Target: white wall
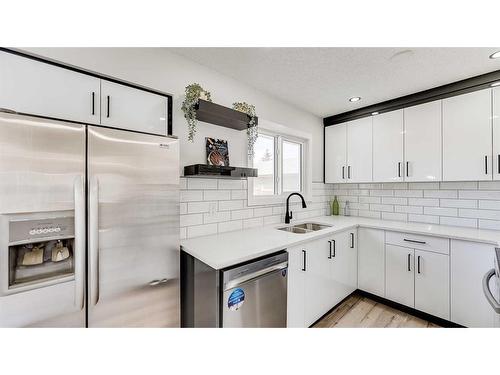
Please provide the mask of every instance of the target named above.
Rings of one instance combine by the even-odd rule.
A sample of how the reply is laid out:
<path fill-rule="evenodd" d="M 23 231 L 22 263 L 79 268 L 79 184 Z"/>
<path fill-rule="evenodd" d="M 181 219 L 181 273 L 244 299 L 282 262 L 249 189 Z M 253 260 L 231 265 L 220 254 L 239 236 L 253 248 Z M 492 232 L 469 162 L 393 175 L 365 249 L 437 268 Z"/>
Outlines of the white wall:
<path fill-rule="evenodd" d="M 174 96 L 173 113 L 173 133 L 179 137 L 181 142 L 181 166 L 198 163 L 205 163 L 205 136 L 228 139 L 231 166 L 246 166 L 246 133 L 199 122 L 198 131 L 194 143 L 187 142 L 187 125 L 181 109 L 185 86 L 196 81 L 212 93 L 212 101 L 230 107 L 234 101 L 245 101 L 255 105 L 259 117 L 283 125 L 311 133 L 313 156 L 313 182 L 323 182 L 323 127 L 321 118 L 298 109 L 282 101 L 199 64 L 168 51 L 166 48 L 23 48 L 26 51 L 46 57 L 169 93 Z"/>

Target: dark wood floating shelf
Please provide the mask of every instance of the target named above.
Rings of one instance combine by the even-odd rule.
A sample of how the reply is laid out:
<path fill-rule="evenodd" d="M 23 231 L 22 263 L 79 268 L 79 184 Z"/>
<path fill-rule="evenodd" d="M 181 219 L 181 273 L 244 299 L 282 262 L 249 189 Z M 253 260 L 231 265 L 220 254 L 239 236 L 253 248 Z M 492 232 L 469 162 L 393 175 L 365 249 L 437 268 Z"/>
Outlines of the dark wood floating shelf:
<path fill-rule="evenodd" d="M 224 106 L 200 99 L 196 108 L 196 116 L 198 121 L 200 121 L 237 130 L 244 130 L 248 128 L 248 124 L 251 117 L 244 113 Z M 257 116 L 255 119 L 255 125 L 259 124 Z"/>
<path fill-rule="evenodd" d="M 184 177 L 201 177 L 224 178 L 238 178 L 257 177 L 258 175 L 257 169 L 241 167 L 228 167 L 200 164 L 184 166 Z"/>

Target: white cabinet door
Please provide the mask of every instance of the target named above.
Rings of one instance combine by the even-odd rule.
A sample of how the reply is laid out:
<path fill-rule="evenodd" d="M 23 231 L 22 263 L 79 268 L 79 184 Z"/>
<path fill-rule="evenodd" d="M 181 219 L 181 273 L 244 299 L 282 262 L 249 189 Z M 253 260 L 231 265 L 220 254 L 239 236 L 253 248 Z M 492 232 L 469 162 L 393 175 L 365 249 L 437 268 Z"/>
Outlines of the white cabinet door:
<path fill-rule="evenodd" d="M 493 107 L 493 167 L 493 178 L 496 180 L 500 180 L 500 87 L 496 87 L 492 89 L 493 101 L 492 99 Z"/>
<path fill-rule="evenodd" d="M 92 124 L 99 124 L 100 118 L 100 79 L 27 58 L 4 52 L 0 52 L 0 107 L 22 113 Z"/>
<path fill-rule="evenodd" d="M 398 246 L 390 245 L 386 245 L 386 298 L 390 300 L 414 308 L 414 250 Z"/>
<path fill-rule="evenodd" d="M 492 180 L 492 136 L 491 103 L 491 88 L 449 98 L 443 100 L 443 181 L 467 181 Z"/>
<path fill-rule="evenodd" d="M 305 327 L 305 280 L 304 261 L 304 247 L 293 247 L 288 250 L 289 260 L 288 258 L 287 299 L 287 327 L 294 327 L 301 328 Z"/>
<path fill-rule="evenodd" d="M 364 182 L 372 182 L 372 117 L 367 117 L 349 122 L 347 126 L 347 182 L 357 183 Z"/>
<path fill-rule="evenodd" d="M 494 265 L 494 246 L 485 244 L 463 241 L 451 240 L 451 321 L 467 327 L 494 327 L 495 323 L 495 313 L 485 298 L 482 287 L 482 281 L 483 277 Z"/>
<path fill-rule="evenodd" d="M 329 307 L 327 307 L 330 300 L 330 272 L 329 249 L 325 240 L 321 239 L 307 244 L 306 253 L 306 266 L 305 287 L 306 293 L 305 302 L 305 326 L 307 327 L 311 325 L 328 311 Z"/>
<path fill-rule="evenodd" d="M 347 181 L 346 160 L 346 149 L 347 143 L 346 139 L 347 133 L 346 128 L 347 124 L 346 123 L 340 124 L 329 126 L 325 128 L 325 183 L 339 183 Z"/>
<path fill-rule="evenodd" d="M 373 182 L 392 182 L 403 181 L 404 170 L 403 159 L 403 110 L 398 110 L 374 116 L 373 117 Z"/>
<path fill-rule="evenodd" d="M 441 170 L 441 151 L 442 147 L 441 138 L 441 101 L 435 101 L 404 109 L 404 124 L 405 176 L 405 181 L 440 181 L 442 177 Z"/>
<path fill-rule="evenodd" d="M 153 134 L 166 135 L 168 131 L 167 111 L 168 101 L 167 97 L 162 96 L 126 86 L 103 80 L 101 86 L 101 124 L 106 126 L 123 129 L 132 130 Z"/>
<path fill-rule="evenodd" d="M 364 291 L 383 297 L 385 296 L 385 256 L 384 231 L 375 229 L 363 228 L 358 228 L 358 288 Z"/>
<path fill-rule="evenodd" d="M 437 253 L 415 250 L 415 309 L 419 310 L 438 317 L 448 320 L 450 316 L 449 275 L 449 256 Z"/>

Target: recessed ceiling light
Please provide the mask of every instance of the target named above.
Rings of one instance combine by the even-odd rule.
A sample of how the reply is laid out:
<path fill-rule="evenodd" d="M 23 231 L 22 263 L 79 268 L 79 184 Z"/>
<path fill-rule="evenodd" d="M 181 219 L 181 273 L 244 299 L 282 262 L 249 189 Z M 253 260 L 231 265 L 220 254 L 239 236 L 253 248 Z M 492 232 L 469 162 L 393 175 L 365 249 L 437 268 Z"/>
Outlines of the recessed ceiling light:
<path fill-rule="evenodd" d="M 378 112 L 372 112 L 371 115 L 377 115 L 380 113 Z"/>
<path fill-rule="evenodd" d="M 352 102 L 356 102 L 361 100 L 361 97 L 356 96 L 354 97 L 349 98 L 349 101 Z"/>
<path fill-rule="evenodd" d="M 495 59 L 500 58 L 500 51 L 498 51 L 494 53 L 489 56 L 490 59 Z"/>
<path fill-rule="evenodd" d="M 495 82 L 490 85 L 492 87 L 500 86 L 500 81 L 496 82 Z"/>

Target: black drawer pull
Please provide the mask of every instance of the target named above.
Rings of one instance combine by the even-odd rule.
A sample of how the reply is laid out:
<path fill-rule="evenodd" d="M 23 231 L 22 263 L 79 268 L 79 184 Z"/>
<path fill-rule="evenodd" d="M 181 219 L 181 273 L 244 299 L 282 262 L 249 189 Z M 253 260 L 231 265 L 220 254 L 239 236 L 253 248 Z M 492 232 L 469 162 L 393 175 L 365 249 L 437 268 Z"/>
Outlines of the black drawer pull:
<path fill-rule="evenodd" d="M 408 271 L 411 272 L 411 264 L 410 266 L 411 258 L 411 254 L 408 254 Z"/>
<path fill-rule="evenodd" d="M 329 243 L 329 254 L 328 259 L 332 259 L 332 241 L 328 241 Z"/>
<path fill-rule="evenodd" d="M 306 251 L 304 250 L 302 250 L 303 254 L 303 266 L 302 271 L 306 271 Z"/>
<path fill-rule="evenodd" d="M 422 273 L 420 271 L 420 256 L 418 256 L 417 259 L 417 268 L 418 274 Z"/>
<path fill-rule="evenodd" d="M 332 240 L 333 246 L 333 253 L 332 257 L 334 258 L 336 255 L 336 240 Z"/>
<path fill-rule="evenodd" d="M 425 244 L 427 243 L 425 241 L 421 241 L 408 239 L 404 239 L 404 241 L 412 243 Z"/>

